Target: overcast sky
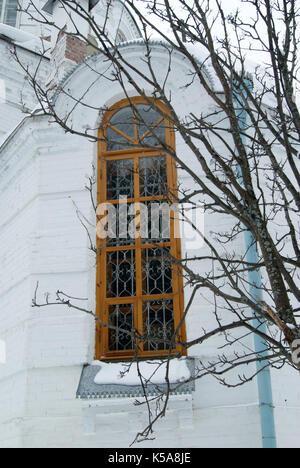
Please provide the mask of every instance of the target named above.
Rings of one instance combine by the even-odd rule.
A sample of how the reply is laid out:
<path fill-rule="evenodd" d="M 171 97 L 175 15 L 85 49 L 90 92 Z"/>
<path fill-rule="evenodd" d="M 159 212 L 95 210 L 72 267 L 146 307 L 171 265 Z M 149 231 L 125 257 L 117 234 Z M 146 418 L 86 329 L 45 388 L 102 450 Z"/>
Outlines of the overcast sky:
<path fill-rule="evenodd" d="M 256 10 L 254 6 L 243 0 L 221 0 L 221 4 L 224 9 L 225 14 L 228 15 L 234 13 L 238 8 L 240 13 L 241 18 L 247 21 L 256 17 Z M 263 65 L 269 57 L 268 57 L 263 53 L 246 50 L 245 53 L 249 70 L 253 72 L 257 64 Z M 164 30 L 165 33 L 172 34 L 171 29 L 167 27 L 165 23 L 162 25 L 159 19 L 155 18 L 154 15 L 150 16 L 148 12 L 148 18 L 151 18 L 155 25 Z M 146 5 L 148 0 L 136 0 L 136 6 L 147 14 Z M 178 12 L 178 16 L 180 16 L 180 4 L 179 0 L 169 0 L 172 5 Z M 266 28 L 261 23 L 259 30 L 261 37 L 267 39 Z M 210 0 L 210 5 L 213 11 L 216 6 L 215 0 Z M 218 27 L 214 30 L 217 35 L 222 34 L 222 28 Z M 299 106 L 300 95 L 298 92 L 297 97 L 298 104 Z M 247 49 L 247 44 L 245 43 L 245 48 Z M 182 13 L 182 17 L 184 18 L 184 13 Z M 300 52 L 299 54 L 299 63 L 300 61 Z M 299 4 L 300 9 L 300 0 L 298 0 Z M 279 0 L 283 2 L 285 0 Z"/>

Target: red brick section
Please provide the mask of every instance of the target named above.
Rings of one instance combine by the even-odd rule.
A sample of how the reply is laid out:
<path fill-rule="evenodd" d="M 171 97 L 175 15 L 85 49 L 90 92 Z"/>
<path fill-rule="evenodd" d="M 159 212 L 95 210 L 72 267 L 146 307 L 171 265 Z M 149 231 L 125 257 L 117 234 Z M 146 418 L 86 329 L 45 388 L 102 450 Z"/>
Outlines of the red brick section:
<path fill-rule="evenodd" d="M 87 55 L 87 45 L 83 41 L 78 38 L 74 37 L 66 36 L 66 40 L 65 57 L 66 58 L 73 61 L 77 63 L 79 63 L 84 60 L 84 59 Z"/>

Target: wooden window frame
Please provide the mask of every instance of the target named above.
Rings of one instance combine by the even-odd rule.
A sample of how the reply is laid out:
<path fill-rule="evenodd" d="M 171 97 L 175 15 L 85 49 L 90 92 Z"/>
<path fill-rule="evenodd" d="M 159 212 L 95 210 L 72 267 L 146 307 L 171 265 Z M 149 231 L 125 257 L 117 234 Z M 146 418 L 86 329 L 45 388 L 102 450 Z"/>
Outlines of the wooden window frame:
<path fill-rule="evenodd" d="M 172 278 L 173 292 L 169 294 L 151 295 L 152 296 L 143 295 L 141 267 L 142 261 L 142 249 L 155 248 L 155 244 L 146 244 L 138 237 L 133 245 L 108 247 L 105 240 L 96 239 L 98 252 L 97 261 L 96 295 L 96 315 L 103 323 L 108 323 L 108 310 L 110 305 L 134 303 L 134 326 L 142 334 L 143 326 L 143 301 L 169 299 L 173 301 L 174 326 L 175 330 L 181 321 L 184 313 L 184 300 L 182 271 L 180 267 L 172 265 Z M 106 195 L 106 162 L 115 160 L 134 159 L 134 199 L 128 199 L 128 203 L 135 203 L 159 200 L 165 198 L 160 196 L 152 197 L 141 197 L 139 191 L 139 183 L 138 163 L 140 158 L 162 156 L 166 156 L 168 187 L 176 199 L 177 193 L 177 169 L 174 159 L 158 147 L 158 151 L 142 147 L 110 151 L 106 150 L 105 130 L 113 115 L 123 108 L 139 104 L 150 105 L 145 100 L 139 97 L 124 99 L 110 108 L 106 113 L 99 131 L 98 156 L 98 188 L 97 197 L 98 205 L 107 202 Z M 136 273 L 136 296 L 131 298 L 107 298 L 106 279 L 107 252 L 118 251 L 135 250 L 137 268 Z M 132 359 L 136 351 L 109 351 L 108 345 L 109 333 L 108 329 L 96 321 L 96 347 L 95 356 L 97 360 L 111 361 Z M 174 238 L 174 221 L 171 220 L 171 237 L 170 242 L 161 242 L 163 246 L 170 247 L 171 255 L 181 260 L 181 239 Z M 169 350 L 148 351 L 138 350 L 138 356 L 144 358 L 156 358 L 166 356 L 170 354 Z M 166 123 L 166 144 L 170 147 L 175 149 L 175 133 L 170 122 L 162 118 Z M 186 342 L 186 332 L 184 321 L 180 328 L 179 333 L 182 342 Z M 179 344 L 170 353 L 186 355 L 185 349 Z M 165 115 L 169 115 L 166 107 L 158 101 L 154 103 L 161 108 Z M 108 203 L 118 204 L 119 200 L 115 200 Z M 137 142 L 137 132 L 135 130 L 135 137 Z"/>

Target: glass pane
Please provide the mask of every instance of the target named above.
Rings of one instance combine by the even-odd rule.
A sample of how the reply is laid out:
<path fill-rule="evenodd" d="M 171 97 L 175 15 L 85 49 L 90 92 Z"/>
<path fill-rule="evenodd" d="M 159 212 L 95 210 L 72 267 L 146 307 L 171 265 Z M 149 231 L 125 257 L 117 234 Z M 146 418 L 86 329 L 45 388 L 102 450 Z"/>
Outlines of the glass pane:
<path fill-rule="evenodd" d="M 170 348 L 171 342 L 174 332 L 174 324 L 173 301 L 169 300 L 158 300 L 156 301 L 148 301 L 144 302 L 143 307 L 144 338 L 145 339 L 144 350 L 149 351 L 167 350 Z"/>
<path fill-rule="evenodd" d="M 113 305 L 109 306 L 109 324 L 117 329 L 109 329 L 109 351 L 123 351 L 130 350 L 134 349 L 134 336 L 131 334 L 134 328 L 134 305 L 132 304 Z"/>
<path fill-rule="evenodd" d="M 17 12 L 18 4 L 18 0 L 7 0 L 5 11 L 4 22 L 6 24 L 15 27 L 16 25 Z"/>
<path fill-rule="evenodd" d="M 164 122 L 153 128 L 161 118 L 160 114 L 150 106 L 144 105 L 137 105 L 136 108 L 137 112 L 136 115 L 137 119 L 138 137 L 139 139 L 144 138 L 143 139 L 142 142 L 150 146 L 157 146 L 161 144 L 156 137 L 157 136 L 160 140 L 165 141 L 165 126 Z M 143 138 L 148 130 L 153 129 L 147 137 Z"/>
<path fill-rule="evenodd" d="M 108 127 L 107 130 L 107 137 L 106 135 L 107 141 L 107 151 L 112 151 L 123 150 L 129 147 L 133 146 L 131 142 L 116 132 L 112 129 Z"/>
<path fill-rule="evenodd" d="M 161 122 L 155 129 L 142 139 L 141 144 L 143 146 L 148 147 L 148 146 L 152 147 L 161 146 L 163 142 L 164 144 L 165 142 L 165 122 Z"/>
<path fill-rule="evenodd" d="M 115 127 L 123 133 L 128 136 L 134 141 L 134 115 L 131 107 L 126 107 L 114 114 L 110 121 L 110 125 Z M 130 141 L 120 135 L 108 127 L 107 130 L 107 150 L 109 151 L 123 149 L 131 145 Z"/>
<path fill-rule="evenodd" d="M 143 197 L 151 197 L 163 195 L 167 195 L 168 191 L 167 182 L 167 177 L 166 156 L 161 156 L 157 157 L 141 158 L 140 161 L 140 195 Z"/>
<path fill-rule="evenodd" d="M 134 139 L 134 116 L 133 111 L 131 107 L 125 107 L 127 108 L 122 108 L 117 112 L 114 114 L 110 121 L 110 125 L 115 127 L 119 129 L 123 133 L 128 136 L 132 139 Z"/>
<path fill-rule="evenodd" d="M 136 281 L 135 274 L 136 276 L 135 261 L 135 250 L 130 250 L 126 251 L 111 252 L 107 253 L 107 297 L 111 298 L 114 297 L 133 297 L 136 293 Z"/>
<path fill-rule="evenodd" d="M 133 160 L 129 159 L 128 160 L 114 161 L 107 162 L 107 200 L 117 200 L 122 197 L 133 198 L 134 194 L 134 171 Z"/>
<path fill-rule="evenodd" d="M 142 273 L 143 295 L 153 295 L 172 294 L 172 268 L 171 261 L 169 256 L 170 252 L 169 248 L 158 248 L 154 249 L 144 249 L 142 257 Z"/>

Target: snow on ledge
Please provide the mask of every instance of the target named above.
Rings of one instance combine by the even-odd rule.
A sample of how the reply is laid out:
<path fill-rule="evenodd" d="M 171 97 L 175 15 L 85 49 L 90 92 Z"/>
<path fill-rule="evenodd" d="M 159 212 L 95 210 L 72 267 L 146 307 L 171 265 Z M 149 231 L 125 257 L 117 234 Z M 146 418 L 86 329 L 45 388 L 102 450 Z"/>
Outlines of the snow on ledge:
<path fill-rule="evenodd" d="M 30 33 L 26 32 L 14 27 L 1 23 L 0 24 L 0 36 L 4 36 L 12 41 L 17 45 L 24 47 L 30 51 L 42 54 L 44 50 L 42 46 L 43 40 L 37 37 Z"/>
<path fill-rule="evenodd" d="M 0 34 L 5 36 L 19 43 L 29 42 L 33 41 L 37 41 L 37 37 L 32 34 L 21 30 L 11 26 L 1 23 L 0 24 Z"/>
<path fill-rule="evenodd" d="M 136 386 L 141 384 L 141 381 L 139 377 L 136 362 L 130 363 L 107 363 L 98 361 L 94 361 L 91 365 L 101 367 L 94 380 L 94 383 L 98 385 L 119 385 Z M 159 361 L 145 361 L 139 362 L 140 373 L 142 374 L 144 382 L 152 384 L 159 384 L 166 383 L 165 377 L 166 379 L 167 361 Z M 170 361 L 169 370 L 169 378 L 170 384 L 185 382 L 191 377 L 191 374 L 185 359 L 174 359 Z M 128 369 L 130 365 L 130 370 L 126 372 Z"/>

